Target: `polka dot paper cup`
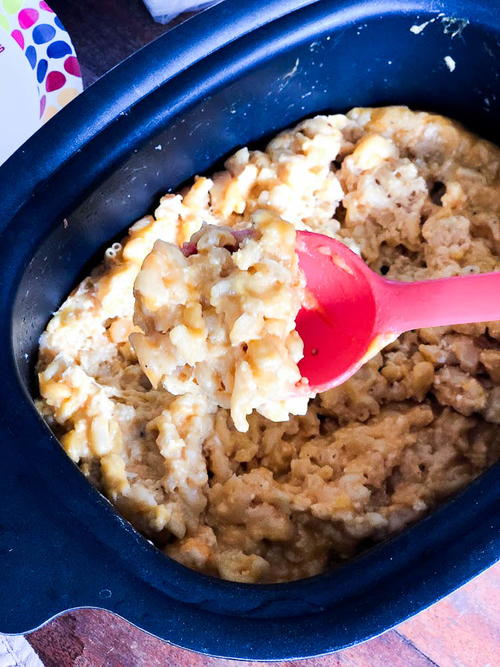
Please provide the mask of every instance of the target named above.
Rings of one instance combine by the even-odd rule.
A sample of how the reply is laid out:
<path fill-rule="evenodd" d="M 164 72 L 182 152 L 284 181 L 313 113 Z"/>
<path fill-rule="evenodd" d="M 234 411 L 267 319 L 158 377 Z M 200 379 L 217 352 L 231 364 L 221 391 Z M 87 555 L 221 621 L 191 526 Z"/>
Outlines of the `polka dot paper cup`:
<path fill-rule="evenodd" d="M 79 66 L 72 43 L 60 20 L 44 0 L 0 0 L 0 96 L 2 100 L 0 107 L 0 164 L 45 122 L 83 90 Z"/>

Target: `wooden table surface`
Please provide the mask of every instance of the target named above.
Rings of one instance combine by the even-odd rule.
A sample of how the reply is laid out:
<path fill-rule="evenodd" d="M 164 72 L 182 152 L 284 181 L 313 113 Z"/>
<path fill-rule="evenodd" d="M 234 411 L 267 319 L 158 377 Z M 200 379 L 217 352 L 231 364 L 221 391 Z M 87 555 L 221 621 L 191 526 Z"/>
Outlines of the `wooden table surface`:
<path fill-rule="evenodd" d="M 496 667 L 500 665 L 500 564 L 481 575 L 444 600 L 394 629 L 375 639 L 327 657 L 279 664 L 305 667 L 421 667 L 432 665 L 443 667 Z M 111 614 L 98 610 L 82 610 L 64 615 L 26 637 L 47 667 L 223 667 L 234 666 L 249 667 L 260 663 L 238 662 L 209 658 L 176 648 L 150 636 Z M 70 33 L 78 54 L 85 85 L 89 85 L 114 65 L 165 31 L 166 27 L 153 22 L 140 0 L 49 0 Z"/>

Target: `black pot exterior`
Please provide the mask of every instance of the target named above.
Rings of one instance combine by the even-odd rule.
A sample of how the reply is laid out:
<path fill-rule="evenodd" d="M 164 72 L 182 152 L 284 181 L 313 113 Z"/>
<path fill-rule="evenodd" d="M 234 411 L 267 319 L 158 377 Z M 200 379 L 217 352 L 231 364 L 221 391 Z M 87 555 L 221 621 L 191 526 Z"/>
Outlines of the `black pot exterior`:
<path fill-rule="evenodd" d="M 82 476 L 33 409 L 34 369 L 38 338 L 51 315 L 81 276 L 98 261 L 104 247 L 153 206 L 163 192 L 176 188 L 197 173 L 208 172 L 236 147 L 262 141 L 303 118 L 323 111 L 342 112 L 354 106 L 403 104 L 456 117 L 482 136 L 498 142 L 500 9 L 498 2 L 440 1 L 367 2 L 287 0 L 233 0 L 217 5 L 160 38 L 104 77 L 53 119 L 0 169 L 0 254 L 2 338 L 0 346 L 1 390 L 2 481 L 0 492 L 0 632 L 19 633 L 33 629 L 64 610 L 84 606 L 106 608 L 174 644 L 212 655 L 253 659 L 288 659 L 330 652 L 382 632 L 450 592 L 495 561 L 500 551 L 498 508 L 499 469 L 497 465 L 428 518 L 335 571 L 294 583 L 262 586 L 224 582 L 196 573 L 165 557 L 132 529 Z"/>

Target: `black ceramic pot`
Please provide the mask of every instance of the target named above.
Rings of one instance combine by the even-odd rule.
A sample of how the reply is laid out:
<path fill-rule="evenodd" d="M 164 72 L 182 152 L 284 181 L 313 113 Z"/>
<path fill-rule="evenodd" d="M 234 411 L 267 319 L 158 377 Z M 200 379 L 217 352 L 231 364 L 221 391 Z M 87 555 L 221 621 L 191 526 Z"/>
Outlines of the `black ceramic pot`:
<path fill-rule="evenodd" d="M 34 410 L 34 368 L 38 338 L 50 317 L 77 281 L 101 258 L 102 249 L 155 204 L 161 194 L 201 172 L 210 172 L 220 160 L 241 145 L 260 143 L 304 117 L 324 111 L 341 112 L 355 106 L 397 104 L 436 111 L 458 119 L 484 137 L 499 141 L 500 81 L 499 77 L 500 7 L 496 0 L 406 0 L 401 2 L 329 0 L 229 0 L 179 26 L 120 65 L 59 113 L 0 169 L 0 337 L 1 400 L 0 563 L 0 632 L 28 632 L 62 611 L 81 606 L 102 607 L 175 644 L 209 654 L 239 658 L 274 659 L 302 657 L 329 652 L 373 636 L 429 605 L 493 563 L 499 554 L 498 465 L 426 519 L 333 572 L 295 583 L 263 586 L 223 582 L 189 570 L 167 558 L 141 537 L 82 476 Z M 447 55 L 456 63 L 452 72 L 445 62 Z M 410 27 L 430 23 L 417 34 Z"/>

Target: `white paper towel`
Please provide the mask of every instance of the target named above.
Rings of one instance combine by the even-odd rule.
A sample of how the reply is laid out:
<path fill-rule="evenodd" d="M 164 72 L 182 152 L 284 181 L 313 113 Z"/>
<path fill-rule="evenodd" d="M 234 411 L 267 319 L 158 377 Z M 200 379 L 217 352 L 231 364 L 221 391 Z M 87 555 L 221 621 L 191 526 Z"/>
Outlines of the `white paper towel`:
<path fill-rule="evenodd" d="M 27 641 L 22 636 L 12 636 L 0 635 L 0 667 L 44 667 L 38 656 Z"/>
<path fill-rule="evenodd" d="M 199 10 L 207 7 L 221 0 L 144 0 L 144 3 L 154 19 L 158 22 L 165 23 L 172 19 L 183 12 Z"/>

